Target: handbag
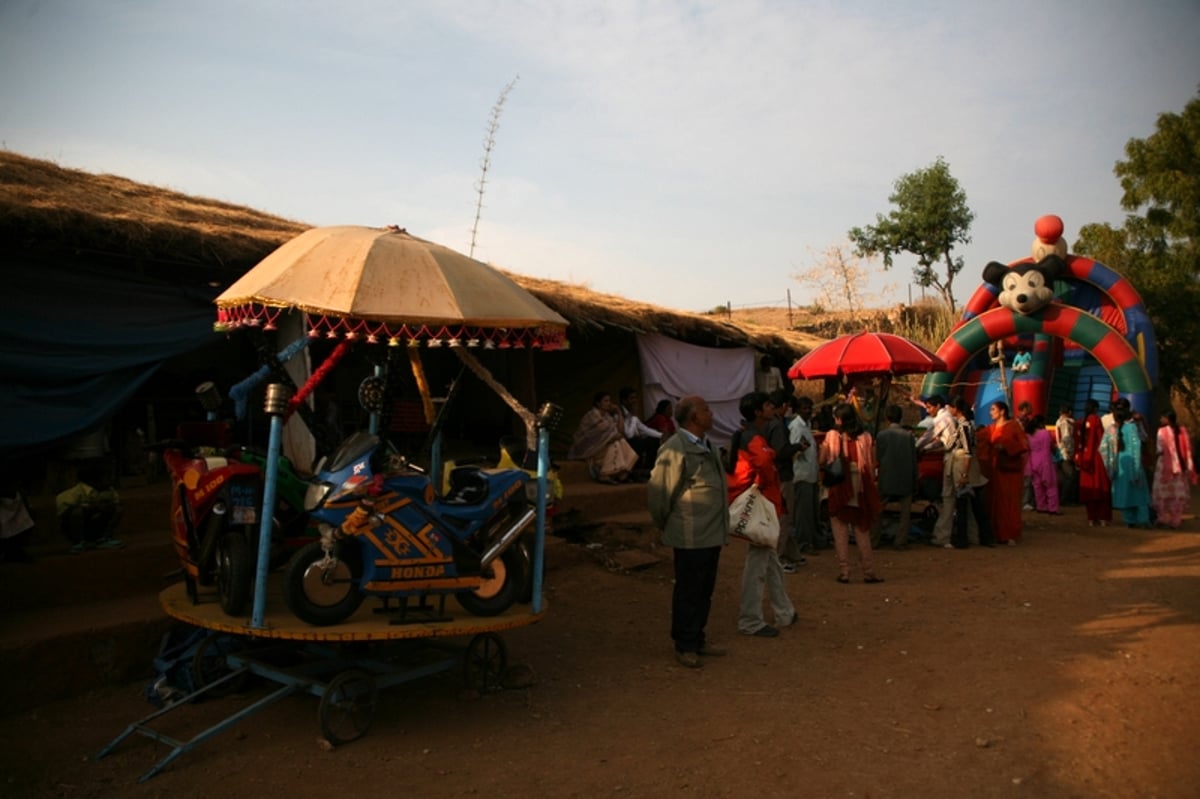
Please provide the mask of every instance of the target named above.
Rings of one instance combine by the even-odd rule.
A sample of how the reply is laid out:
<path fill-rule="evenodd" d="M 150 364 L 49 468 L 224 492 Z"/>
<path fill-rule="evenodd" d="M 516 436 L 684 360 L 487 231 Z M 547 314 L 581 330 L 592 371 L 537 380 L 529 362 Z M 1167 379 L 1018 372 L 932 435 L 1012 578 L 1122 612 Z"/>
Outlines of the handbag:
<path fill-rule="evenodd" d="M 730 529 L 731 535 L 747 540 L 754 546 L 773 548 L 777 547 L 780 531 L 780 525 L 774 505 L 762 495 L 757 485 L 753 484 L 734 499 L 729 508 Z"/>
<path fill-rule="evenodd" d="M 957 486 L 965 481 L 968 487 L 979 487 L 985 485 L 988 481 L 982 474 L 978 458 L 972 452 L 965 425 L 959 427 L 958 440 L 958 445 L 953 454 L 951 466 L 953 483 Z"/>
<path fill-rule="evenodd" d="M 846 477 L 846 473 L 845 462 L 841 450 L 841 437 L 839 434 L 839 450 L 833 461 L 825 466 L 822 473 L 822 485 L 828 488 L 835 486 L 843 482 Z"/>

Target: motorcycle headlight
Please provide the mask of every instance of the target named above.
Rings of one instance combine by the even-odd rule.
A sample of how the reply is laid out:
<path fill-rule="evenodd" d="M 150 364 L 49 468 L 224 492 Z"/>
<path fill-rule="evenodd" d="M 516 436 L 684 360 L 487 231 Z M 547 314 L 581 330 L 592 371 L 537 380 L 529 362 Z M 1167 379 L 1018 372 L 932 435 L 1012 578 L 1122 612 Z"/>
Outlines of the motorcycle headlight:
<path fill-rule="evenodd" d="M 332 485 L 321 482 L 309 483 L 305 496 L 305 511 L 310 512 L 318 508 L 332 489 Z"/>

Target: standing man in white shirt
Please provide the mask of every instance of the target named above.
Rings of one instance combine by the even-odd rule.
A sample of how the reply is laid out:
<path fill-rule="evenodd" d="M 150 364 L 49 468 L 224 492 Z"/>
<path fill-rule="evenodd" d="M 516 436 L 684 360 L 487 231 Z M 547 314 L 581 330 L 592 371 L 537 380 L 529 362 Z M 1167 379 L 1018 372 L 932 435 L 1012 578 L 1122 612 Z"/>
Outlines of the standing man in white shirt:
<path fill-rule="evenodd" d="M 815 552 L 823 542 L 821 541 L 819 512 L 820 502 L 819 470 L 817 461 L 818 449 L 810 424 L 813 413 L 813 400 L 806 396 L 798 396 L 794 401 L 795 413 L 788 423 L 789 441 L 795 448 L 792 461 L 793 471 L 793 502 L 790 534 L 801 552 Z"/>
<path fill-rule="evenodd" d="M 953 453 L 957 446 L 958 428 L 956 419 L 942 396 L 935 394 L 925 399 L 925 406 L 934 418 L 934 423 L 918 440 L 916 445 L 918 453 L 937 452 L 943 455 L 941 507 L 933 532 L 931 545 L 952 548 L 951 538 L 957 494 L 952 469 Z"/>

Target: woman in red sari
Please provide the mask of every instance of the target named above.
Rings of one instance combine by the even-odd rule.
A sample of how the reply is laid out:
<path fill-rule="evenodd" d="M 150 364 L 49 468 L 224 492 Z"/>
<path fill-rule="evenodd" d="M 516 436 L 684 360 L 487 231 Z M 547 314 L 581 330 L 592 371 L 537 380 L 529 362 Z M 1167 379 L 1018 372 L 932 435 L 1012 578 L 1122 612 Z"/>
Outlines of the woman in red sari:
<path fill-rule="evenodd" d="M 1084 418 L 1080 423 L 1076 437 L 1077 441 L 1074 459 L 1079 475 L 1079 499 L 1085 506 L 1089 526 L 1106 526 L 1112 518 L 1112 503 L 1110 479 L 1102 459 L 1100 450 L 1104 433 L 1097 400 L 1088 400 L 1085 404 Z"/>
<path fill-rule="evenodd" d="M 987 458 L 989 480 L 987 494 L 993 532 L 997 541 L 1013 546 L 1020 540 L 1022 531 L 1022 503 L 1025 461 L 1029 450 L 1028 439 L 1021 423 L 1013 419 L 1007 402 L 997 401 L 990 406 L 989 411 L 992 422 L 987 429 L 987 447 L 979 446 L 980 458 Z"/>

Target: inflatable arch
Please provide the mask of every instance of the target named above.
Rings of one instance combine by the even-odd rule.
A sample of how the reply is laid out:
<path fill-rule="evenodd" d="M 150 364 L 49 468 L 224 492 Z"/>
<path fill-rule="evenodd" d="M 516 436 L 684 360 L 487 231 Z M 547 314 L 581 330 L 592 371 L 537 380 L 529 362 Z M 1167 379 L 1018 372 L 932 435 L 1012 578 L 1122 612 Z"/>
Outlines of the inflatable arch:
<path fill-rule="evenodd" d="M 1046 412 L 1047 384 L 1051 369 L 1050 343 L 1057 338 L 1073 344 L 1089 353 L 1108 375 L 1117 394 L 1129 399 L 1134 409 L 1146 416 L 1151 417 L 1152 390 L 1157 378 L 1157 350 L 1152 324 L 1141 298 L 1129 282 L 1102 263 L 1082 256 L 1064 255 L 1069 272 L 1057 283 L 1056 300 L 1034 313 L 1024 316 L 998 304 L 999 288 L 986 282 L 979 286 L 964 307 L 962 317 L 937 353 L 948 365 L 947 371 L 926 375 L 921 393 L 951 395 L 972 362 L 993 343 L 1013 336 L 1034 337 L 1034 364 L 1027 377 L 1016 378 L 1012 384 L 1014 402 L 1030 398 L 1038 412 Z M 1010 268 L 1034 262 L 1030 257 L 1011 262 Z"/>

